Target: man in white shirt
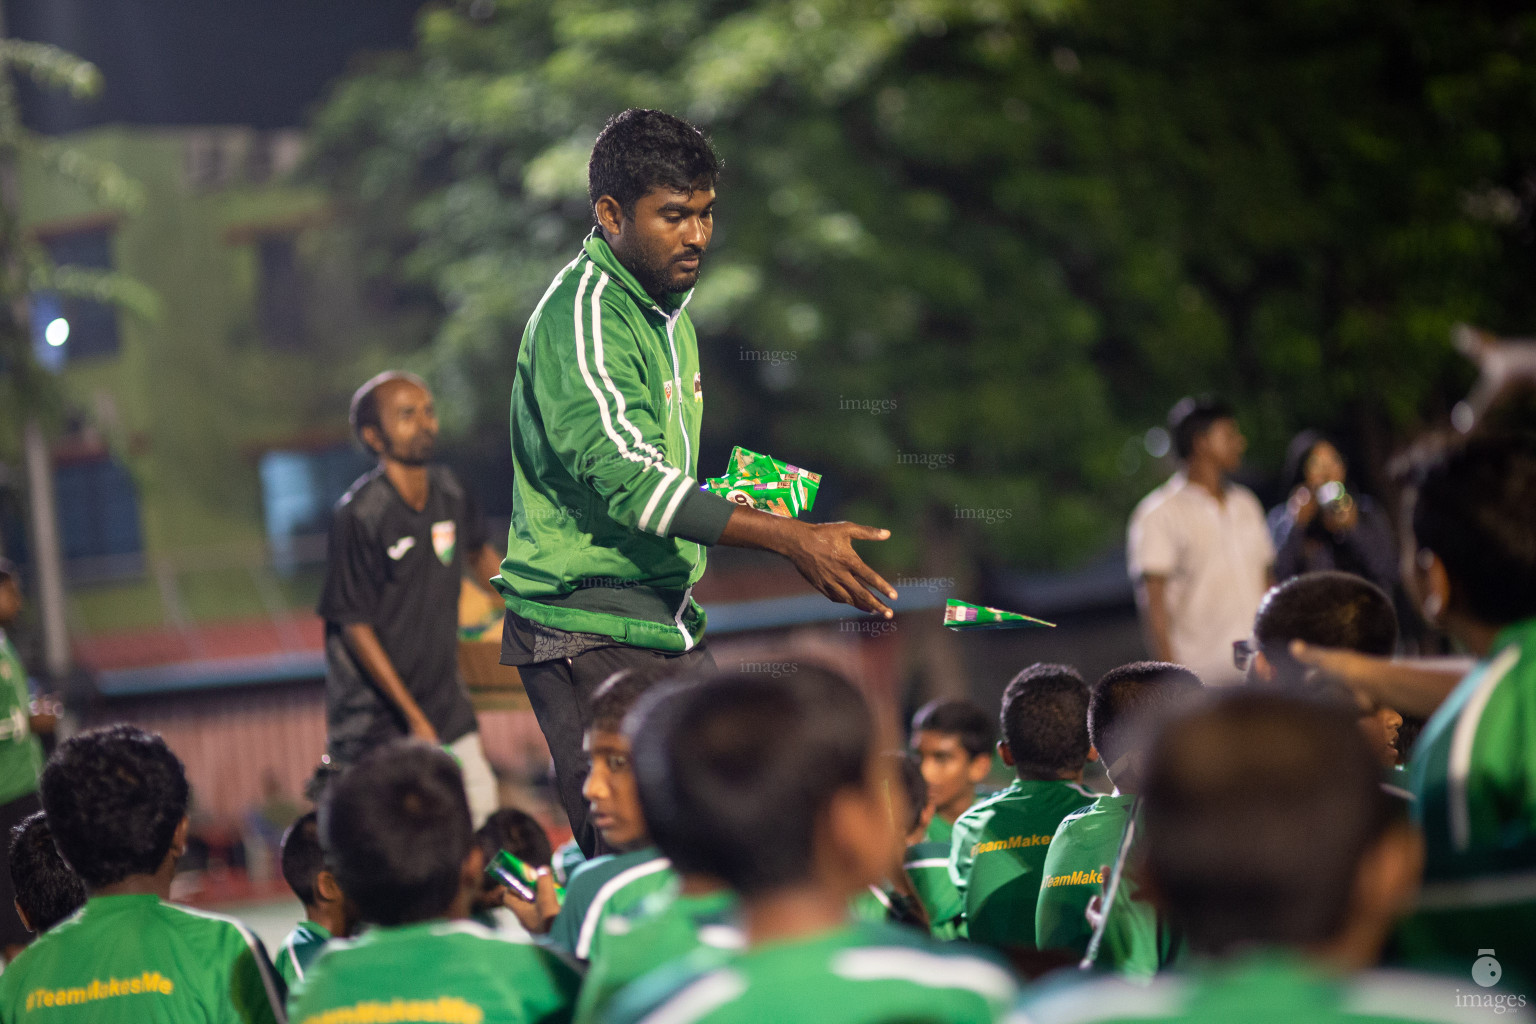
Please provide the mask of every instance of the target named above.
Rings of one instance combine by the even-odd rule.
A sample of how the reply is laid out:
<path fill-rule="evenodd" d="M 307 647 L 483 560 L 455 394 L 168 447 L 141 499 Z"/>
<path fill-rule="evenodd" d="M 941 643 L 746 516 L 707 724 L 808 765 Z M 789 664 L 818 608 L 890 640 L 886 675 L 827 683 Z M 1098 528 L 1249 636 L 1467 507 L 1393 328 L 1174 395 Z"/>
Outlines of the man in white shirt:
<path fill-rule="evenodd" d="M 1141 501 L 1132 515 L 1128 533 L 1128 570 L 1135 584 L 1139 611 L 1150 654 L 1157 659 L 1179 663 L 1193 669 L 1207 685 L 1229 685 L 1243 681 L 1233 662 L 1232 642 L 1247 638 L 1256 609 L 1270 582 L 1274 551 L 1262 507 L 1251 491 L 1226 479 L 1240 467 L 1246 444 L 1231 407 L 1217 398 L 1182 399 L 1169 414 L 1170 429 L 1181 468 L 1172 478 Z"/>

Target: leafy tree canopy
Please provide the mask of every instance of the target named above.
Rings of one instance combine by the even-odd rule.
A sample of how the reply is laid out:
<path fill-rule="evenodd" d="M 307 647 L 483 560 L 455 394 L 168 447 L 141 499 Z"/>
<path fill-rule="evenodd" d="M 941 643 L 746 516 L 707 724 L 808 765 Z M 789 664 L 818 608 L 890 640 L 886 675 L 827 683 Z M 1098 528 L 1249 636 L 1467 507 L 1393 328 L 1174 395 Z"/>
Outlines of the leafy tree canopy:
<path fill-rule="evenodd" d="M 1446 341 L 1458 319 L 1511 331 L 1531 325 L 1536 18 L 1504 3 L 1389 0 L 1266 0 L 1237 6 L 1207 0 L 593 0 L 479 0 L 424 11 L 415 50 L 374 60 L 340 84 L 314 119 L 311 172 L 331 187 L 365 274 L 405 303 L 435 310 L 428 363 L 454 429 L 503 429 L 518 336 L 544 288 L 590 228 L 584 163 L 605 118 L 628 106 L 655 106 L 690 118 L 710 134 L 725 161 L 715 243 L 691 310 L 701 331 L 709 412 L 702 472 L 713 474 L 734 442 L 825 471 L 830 504 L 899 532 L 885 558 L 915 566 L 930 549 L 1039 567 L 1070 565 L 1117 542 L 1130 505 L 1167 471 L 1144 452 L 1140 437 L 1182 393 L 1218 389 L 1237 400 L 1260 463 L 1274 466 L 1290 432 L 1308 425 L 1339 432 L 1371 472 L 1397 443 L 1443 411 L 1470 379 Z"/>

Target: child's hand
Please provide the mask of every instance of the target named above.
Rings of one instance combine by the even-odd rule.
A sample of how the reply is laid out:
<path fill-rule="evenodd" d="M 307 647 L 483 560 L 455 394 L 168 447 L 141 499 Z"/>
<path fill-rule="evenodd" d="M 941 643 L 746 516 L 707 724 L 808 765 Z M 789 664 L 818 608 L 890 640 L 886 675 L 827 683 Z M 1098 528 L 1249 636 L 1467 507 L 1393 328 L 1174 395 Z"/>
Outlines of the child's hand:
<path fill-rule="evenodd" d="M 560 901 L 552 875 L 547 867 L 539 867 L 536 872 L 535 899 L 530 902 L 509 889 L 504 890 L 503 903 L 531 934 L 544 934 L 548 932 L 552 922 L 560 911 Z"/>

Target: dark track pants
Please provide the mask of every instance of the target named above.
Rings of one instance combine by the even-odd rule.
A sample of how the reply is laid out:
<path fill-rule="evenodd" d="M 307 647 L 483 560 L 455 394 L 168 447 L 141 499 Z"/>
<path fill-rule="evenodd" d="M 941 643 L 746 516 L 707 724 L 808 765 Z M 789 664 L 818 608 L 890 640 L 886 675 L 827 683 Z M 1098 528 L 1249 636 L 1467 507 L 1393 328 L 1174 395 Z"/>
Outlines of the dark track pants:
<path fill-rule="evenodd" d="M 582 737 L 591 720 L 592 696 L 601 683 L 618 670 L 662 660 L 670 662 L 672 671 L 679 675 L 712 670 L 716 665 L 704 641 L 689 652 L 675 654 L 628 646 L 602 647 L 568 658 L 518 666 L 522 682 L 554 760 L 559 796 L 578 844 L 588 858 L 610 851 L 589 821 L 587 803 L 581 792 L 588 772 Z"/>

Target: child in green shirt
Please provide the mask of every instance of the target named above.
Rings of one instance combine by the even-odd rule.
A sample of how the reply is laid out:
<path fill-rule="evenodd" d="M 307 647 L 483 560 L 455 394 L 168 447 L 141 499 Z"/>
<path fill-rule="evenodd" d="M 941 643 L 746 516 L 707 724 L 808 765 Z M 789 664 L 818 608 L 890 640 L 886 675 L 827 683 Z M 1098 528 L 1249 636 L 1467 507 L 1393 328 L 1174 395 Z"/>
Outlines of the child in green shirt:
<path fill-rule="evenodd" d="M 306 971 L 330 939 L 349 937 L 356 922 L 356 910 L 343 894 L 333 872 L 327 867 L 318 834 L 317 812 L 309 811 L 297 818 L 283 836 L 280 853 L 280 865 L 284 879 L 304 907 L 306 916 L 287 936 L 277 954 L 274 965 L 290 990 L 303 981 Z"/>
<path fill-rule="evenodd" d="M 1018 776 L 1006 789 L 973 805 L 957 819 L 945 866 L 963 903 L 966 934 L 971 940 L 1001 950 L 1034 951 L 1036 907 L 1047 849 L 1063 818 L 1091 802 L 1096 795 L 1082 785 L 1083 767 L 1092 754 L 1087 727 L 1088 688 L 1075 668 L 1055 664 L 1035 664 L 1019 673 L 1007 686 L 1002 699 L 1000 755 Z"/>
<path fill-rule="evenodd" d="M 910 747 L 920 766 L 929 794 L 928 804 L 932 812 L 926 839 L 946 847 L 950 845 L 954 821 L 976 801 L 976 789 L 987 777 L 991 769 L 996 730 L 991 716 L 975 702 L 963 699 L 933 700 L 915 712 L 911 723 Z"/>
<path fill-rule="evenodd" d="M 421 741 L 399 740 L 379 748 L 346 771 L 328 790 L 319 812 L 320 837 L 335 876 L 369 928 L 354 940 L 334 940 L 312 965 L 290 1008 L 293 1024 L 338 1020 L 471 1020 L 494 1024 L 568 1021 L 579 983 L 576 971 L 556 954 L 531 944 L 510 942 L 466 918 L 480 886 L 485 860 L 473 840 L 470 811 L 461 773 L 451 754 Z"/>
<path fill-rule="evenodd" d="M 568 884 L 564 904 L 548 929 L 550 944 L 585 962 L 594 958 L 594 943 L 600 941 L 602 921 L 609 915 L 634 910 L 644 898 L 672 884 L 678 878 L 669 860 L 652 845 L 646 817 L 639 797 L 631 761 L 631 741 L 624 728 L 625 717 L 640 698 L 654 687 L 668 667 L 663 659 L 656 659 L 653 670 L 624 669 L 607 679 L 593 695 L 592 720 L 582 739 L 589 767 L 582 791 L 588 802 L 590 820 L 608 845 L 619 852 L 589 859 L 573 873 Z"/>
<path fill-rule="evenodd" d="M 884 924 L 849 924 L 846 907 L 855 893 L 882 880 L 899 861 L 905 838 L 889 810 L 900 794 L 876 753 L 874 720 L 858 691 L 835 673 L 803 664 L 780 678 L 754 673 L 723 673 L 657 695 L 634 734 L 634 760 L 653 834 L 675 855 L 679 869 L 719 878 L 739 896 L 748 949 L 734 957 L 700 954 L 640 978 L 617 996 L 607 1019 L 614 1024 L 681 1019 L 700 1024 L 919 1021 L 947 1024 L 994 1022 L 1016 986 L 1008 970 L 963 945 L 938 943 L 916 930 Z"/>
<path fill-rule="evenodd" d="M 124 724 L 78 734 L 59 746 L 41 776 L 41 799 L 55 846 L 83 883 L 88 899 L 80 910 L 40 936 L 0 974 L 0 1022 L 7 1024 L 182 1024 L 188 1022 L 267 1024 L 282 1021 L 283 986 L 258 939 L 235 920 L 169 904 L 171 882 L 187 841 L 188 784 L 182 765 L 160 737 Z"/>

